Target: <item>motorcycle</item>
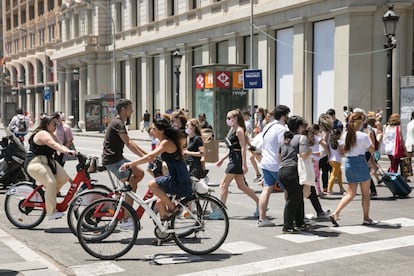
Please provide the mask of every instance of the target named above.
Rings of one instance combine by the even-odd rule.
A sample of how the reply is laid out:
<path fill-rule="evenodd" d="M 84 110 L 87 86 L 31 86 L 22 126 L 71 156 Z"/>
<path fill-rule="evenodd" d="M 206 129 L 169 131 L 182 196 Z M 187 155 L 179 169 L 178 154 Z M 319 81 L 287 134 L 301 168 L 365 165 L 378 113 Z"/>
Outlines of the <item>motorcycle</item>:
<path fill-rule="evenodd" d="M 0 142 L 0 184 L 3 190 L 4 189 L 20 181 L 30 181 L 31 179 L 25 171 L 23 167 L 26 155 L 26 151 L 23 145 L 19 139 L 7 128 L 5 129 L 6 137 L 3 137 Z"/>

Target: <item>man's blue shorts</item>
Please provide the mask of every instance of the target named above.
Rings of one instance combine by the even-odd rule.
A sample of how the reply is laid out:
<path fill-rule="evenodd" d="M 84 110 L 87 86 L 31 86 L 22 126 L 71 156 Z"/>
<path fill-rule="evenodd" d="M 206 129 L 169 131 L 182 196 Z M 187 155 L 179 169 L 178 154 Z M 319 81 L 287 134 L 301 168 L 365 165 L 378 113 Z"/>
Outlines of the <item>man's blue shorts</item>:
<path fill-rule="evenodd" d="M 275 172 L 264 169 L 262 169 L 264 181 L 264 186 L 268 187 L 273 186 L 277 183 L 281 189 L 285 189 L 285 187 L 280 183 L 279 178 L 278 172 Z"/>
<path fill-rule="evenodd" d="M 127 180 L 130 174 L 129 170 L 121 171 L 119 169 L 121 166 L 122 165 L 127 162 L 131 162 L 129 160 L 124 158 L 124 159 L 121 160 L 115 163 L 109 164 L 104 166 L 108 169 L 108 170 L 112 172 L 119 180 L 123 181 Z"/>

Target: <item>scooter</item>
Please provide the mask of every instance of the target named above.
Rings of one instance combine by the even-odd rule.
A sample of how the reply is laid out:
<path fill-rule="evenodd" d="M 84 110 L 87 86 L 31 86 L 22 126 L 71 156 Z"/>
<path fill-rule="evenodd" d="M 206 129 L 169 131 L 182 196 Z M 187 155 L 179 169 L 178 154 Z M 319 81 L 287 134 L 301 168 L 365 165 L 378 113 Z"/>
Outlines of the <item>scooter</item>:
<path fill-rule="evenodd" d="M 10 186 L 20 181 L 30 181 L 31 179 L 25 171 L 23 167 L 26 155 L 26 151 L 23 145 L 19 139 L 7 128 L 5 129 L 6 137 L 3 137 L 0 142 L 0 153 L 1 151 L 0 160 L 0 185 L 2 189 L 6 189 Z"/>

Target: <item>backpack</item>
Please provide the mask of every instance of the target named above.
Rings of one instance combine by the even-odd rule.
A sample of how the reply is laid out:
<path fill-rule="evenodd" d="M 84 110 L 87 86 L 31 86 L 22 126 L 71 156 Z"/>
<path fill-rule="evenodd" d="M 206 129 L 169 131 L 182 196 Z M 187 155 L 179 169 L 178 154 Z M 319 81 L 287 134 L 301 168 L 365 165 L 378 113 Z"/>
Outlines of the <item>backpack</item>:
<path fill-rule="evenodd" d="M 18 122 L 17 129 L 18 132 L 26 132 L 27 130 L 27 126 L 26 121 L 24 116 L 22 116 L 18 118 Z"/>

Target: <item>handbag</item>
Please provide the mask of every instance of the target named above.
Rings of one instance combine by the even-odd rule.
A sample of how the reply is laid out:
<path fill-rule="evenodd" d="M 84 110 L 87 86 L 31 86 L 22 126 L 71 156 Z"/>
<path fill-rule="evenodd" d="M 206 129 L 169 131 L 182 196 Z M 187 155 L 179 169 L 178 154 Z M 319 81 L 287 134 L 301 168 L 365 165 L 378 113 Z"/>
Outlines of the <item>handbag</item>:
<path fill-rule="evenodd" d="M 315 173 L 313 165 L 313 162 L 311 157 L 306 158 L 302 158 L 299 153 L 298 156 L 298 166 L 297 166 L 299 178 L 299 183 L 302 185 L 306 184 L 307 185 L 314 186 L 315 184 Z"/>
<path fill-rule="evenodd" d="M 404 146 L 402 142 L 402 139 L 400 131 L 400 126 L 397 126 L 396 131 L 395 142 L 394 153 L 393 155 L 395 159 L 398 159 L 406 156 Z"/>

